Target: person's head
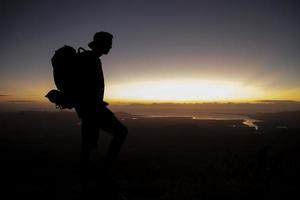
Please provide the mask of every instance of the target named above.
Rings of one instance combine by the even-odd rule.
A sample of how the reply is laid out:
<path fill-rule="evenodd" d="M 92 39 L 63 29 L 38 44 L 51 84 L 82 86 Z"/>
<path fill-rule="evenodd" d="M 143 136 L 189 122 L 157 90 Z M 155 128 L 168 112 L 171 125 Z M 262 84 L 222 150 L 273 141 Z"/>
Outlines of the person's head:
<path fill-rule="evenodd" d="M 95 33 L 94 38 L 93 36 L 93 41 L 88 44 L 88 45 L 92 50 L 93 51 L 99 56 L 100 56 L 104 54 L 108 54 L 110 50 L 112 47 L 112 43 L 113 35 L 107 32 L 101 32 L 103 31 Z"/>

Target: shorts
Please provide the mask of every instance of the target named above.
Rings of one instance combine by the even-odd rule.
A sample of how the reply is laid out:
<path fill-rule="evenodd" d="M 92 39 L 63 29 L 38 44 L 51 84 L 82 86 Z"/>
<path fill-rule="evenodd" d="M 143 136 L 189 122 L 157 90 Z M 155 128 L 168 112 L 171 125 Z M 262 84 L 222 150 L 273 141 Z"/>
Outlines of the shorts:
<path fill-rule="evenodd" d="M 81 129 L 82 145 L 86 145 L 92 148 L 97 148 L 98 144 L 99 135 L 99 131 L 100 129 L 104 131 L 112 134 L 116 136 L 123 133 L 126 128 L 126 132 L 128 130 L 127 129 L 117 118 L 112 111 L 109 110 L 106 106 L 100 105 L 99 106 L 89 107 L 85 106 L 75 107 L 75 109 L 82 123 L 81 125 Z"/>

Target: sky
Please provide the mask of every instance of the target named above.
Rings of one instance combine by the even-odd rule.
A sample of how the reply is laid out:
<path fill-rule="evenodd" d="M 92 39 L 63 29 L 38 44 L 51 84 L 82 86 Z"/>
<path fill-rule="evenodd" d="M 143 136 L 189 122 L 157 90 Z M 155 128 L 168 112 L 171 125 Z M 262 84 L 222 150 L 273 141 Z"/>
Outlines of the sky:
<path fill-rule="evenodd" d="M 81 47 L 88 49 L 87 45 L 92 39 L 94 33 L 98 31 L 106 31 L 114 34 L 113 47 L 109 55 L 101 57 L 106 84 L 105 99 L 112 102 L 181 102 L 190 103 L 210 101 L 246 101 L 267 99 L 274 100 L 293 100 L 300 101 L 300 42 L 300 24 L 299 1 L 283 0 L 183 0 L 115 1 L 111 0 L 105 1 L 64 1 L 53 0 L 49 1 L 35 0 L 18 1 L 14 0 L 0 0 L 0 22 L 1 28 L 0 47 L 0 102 L 45 102 L 44 96 L 50 89 L 55 88 L 52 75 L 52 68 L 50 60 L 56 49 L 66 44 L 76 48 Z"/>

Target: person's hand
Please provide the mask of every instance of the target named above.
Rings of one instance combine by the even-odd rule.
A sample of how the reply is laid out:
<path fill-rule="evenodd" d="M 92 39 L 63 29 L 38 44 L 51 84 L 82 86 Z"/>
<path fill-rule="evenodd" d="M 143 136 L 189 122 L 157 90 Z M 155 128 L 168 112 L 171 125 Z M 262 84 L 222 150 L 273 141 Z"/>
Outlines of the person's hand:
<path fill-rule="evenodd" d="M 110 103 L 108 103 L 104 101 L 103 100 L 103 105 L 106 106 L 110 105 L 108 104 Z"/>

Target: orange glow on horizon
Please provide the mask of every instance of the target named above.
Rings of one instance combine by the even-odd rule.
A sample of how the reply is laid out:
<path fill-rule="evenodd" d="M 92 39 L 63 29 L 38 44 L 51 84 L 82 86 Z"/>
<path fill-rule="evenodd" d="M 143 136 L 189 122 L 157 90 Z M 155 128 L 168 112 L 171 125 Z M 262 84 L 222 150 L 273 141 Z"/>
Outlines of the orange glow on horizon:
<path fill-rule="evenodd" d="M 260 99 L 263 97 L 261 89 L 253 86 L 247 86 L 237 82 L 223 81 L 197 80 L 161 80 L 157 81 L 143 81 L 135 83 L 128 83 L 115 85 L 111 85 L 106 89 L 107 99 L 127 101 L 146 102 L 181 102 L 190 103 L 212 101 L 240 101 Z"/>
<path fill-rule="evenodd" d="M 170 80 L 144 81 L 118 83 L 120 84 L 110 83 L 106 84 L 105 95 L 105 100 L 113 104 L 142 103 L 195 103 L 218 102 L 223 103 L 230 102 L 237 103 L 254 102 L 257 100 L 267 99 L 272 100 L 291 100 L 300 101 L 300 88 L 288 89 L 267 89 L 262 86 L 248 85 L 238 82 L 223 80 L 184 79 L 180 80 L 176 79 L 168 79 Z M 44 97 L 47 92 L 56 87 L 49 83 L 50 84 L 40 84 L 27 90 L 25 89 L 19 92 L 9 94 L 9 95 L 0 97 L 0 102 L 18 101 L 42 103 L 43 104 L 49 104 L 48 100 Z"/>

